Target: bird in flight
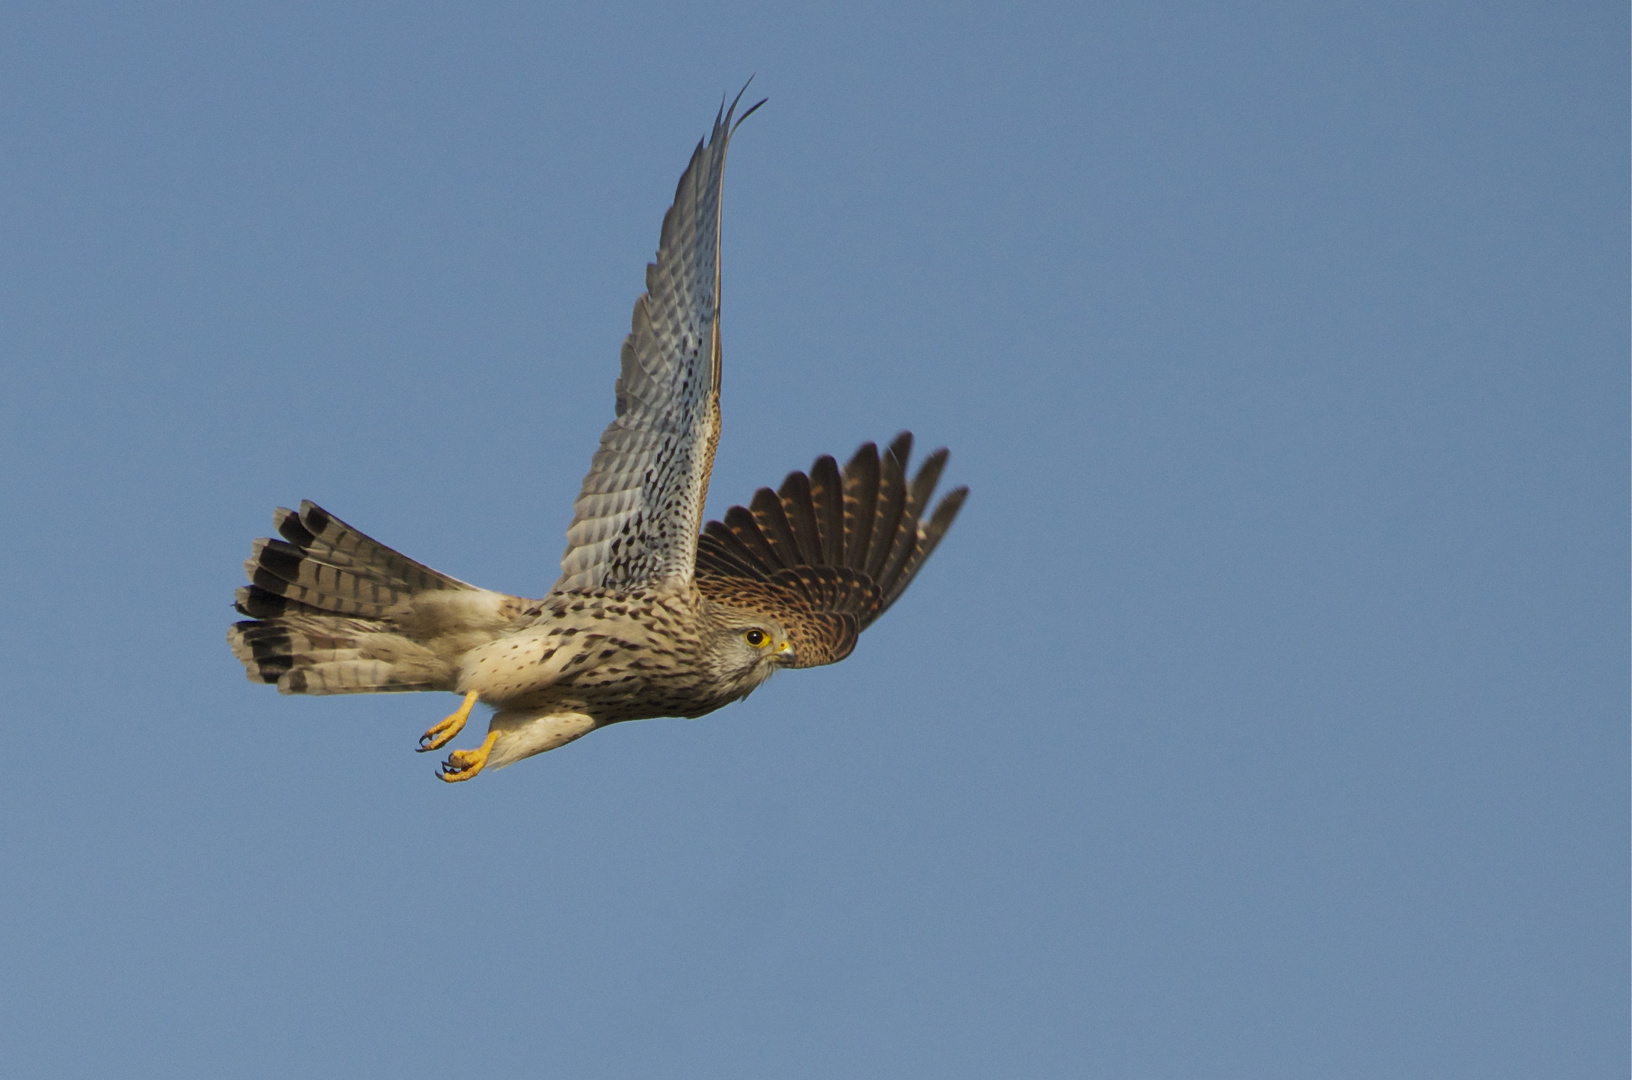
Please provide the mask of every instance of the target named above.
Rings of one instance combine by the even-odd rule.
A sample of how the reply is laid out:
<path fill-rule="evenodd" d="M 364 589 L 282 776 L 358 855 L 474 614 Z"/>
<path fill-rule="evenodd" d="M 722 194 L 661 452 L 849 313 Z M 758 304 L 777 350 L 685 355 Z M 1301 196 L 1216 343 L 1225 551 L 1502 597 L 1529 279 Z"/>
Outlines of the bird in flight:
<path fill-rule="evenodd" d="M 544 599 L 530 600 L 473 586 L 429 568 L 379 543 L 308 501 L 273 516 L 279 538 L 256 540 L 234 606 L 246 618 L 229 629 L 229 643 L 251 679 L 294 695 L 448 690 L 464 696 L 459 708 L 422 735 L 419 750 L 437 751 L 458 736 L 478 701 L 496 709 L 480 746 L 450 752 L 437 775 L 450 783 L 550 750 L 614 722 L 661 717 L 698 717 L 747 696 L 779 668 L 829 665 L 849 655 L 860 633 L 900 596 L 950 526 L 968 491 L 959 486 L 928 511 L 948 453 L 941 448 L 909 474 L 910 433 L 899 434 L 882 452 L 868 442 L 842 468 L 828 455 L 703 526 L 703 509 L 720 428 L 720 212 L 724 165 L 730 137 L 758 104 L 734 119 L 740 95 L 717 115 L 708 142 L 700 142 L 680 180 L 622 350 L 614 419 L 604 431 L 575 505 L 559 579 Z"/>

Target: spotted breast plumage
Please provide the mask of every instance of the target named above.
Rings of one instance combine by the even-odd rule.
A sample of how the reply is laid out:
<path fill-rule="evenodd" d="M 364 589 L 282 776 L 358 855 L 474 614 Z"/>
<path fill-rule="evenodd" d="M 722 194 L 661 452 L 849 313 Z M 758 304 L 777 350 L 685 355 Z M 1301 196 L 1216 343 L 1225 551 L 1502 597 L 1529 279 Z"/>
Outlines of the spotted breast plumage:
<path fill-rule="evenodd" d="M 842 468 L 827 455 L 704 527 L 702 513 L 720 428 L 720 210 L 726 147 L 740 122 L 735 103 L 721 111 L 681 177 L 622 350 L 614 419 L 604 432 L 575 505 L 559 580 L 542 600 L 529 600 L 472 586 L 408 559 L 309 502 L 274 515 L 278 538 L 257 540 L 235 606 L 246 617 L 229 630 L 229 642 L 252 680 L 304 695 L 445 690 L 464 695 L 459 708 L 420 737 L 421 751 L 439 750 L 459 734 L 478 701 L 496 709 L 480 747 L 450 752 L 438 775 L 453 782 L 560 746 L 611 722 L 669 716 L 698 717 L 746 696 L 779 668 L 827 665 L 848 656 L 861 632 L 899 597 L 949 528 L 968 491 L 960 486 L 930 507 L 948 452 L 939 449 L 910 471 L 911 434 L 902 433 L 881 452 L 867 443 Z"/>

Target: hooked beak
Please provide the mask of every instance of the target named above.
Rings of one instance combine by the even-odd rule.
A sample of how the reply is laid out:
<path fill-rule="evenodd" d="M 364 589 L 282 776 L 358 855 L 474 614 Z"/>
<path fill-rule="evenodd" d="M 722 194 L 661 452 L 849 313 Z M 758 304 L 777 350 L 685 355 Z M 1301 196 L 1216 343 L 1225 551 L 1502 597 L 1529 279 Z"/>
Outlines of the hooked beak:
<path fill-rule="evenodd" d="M 784 641 L 777 649 L 775 653 L 775 659 L 780 663 L 787 665 L 793 664 L 795 660 L 795 652 L 792 642 Z"/>

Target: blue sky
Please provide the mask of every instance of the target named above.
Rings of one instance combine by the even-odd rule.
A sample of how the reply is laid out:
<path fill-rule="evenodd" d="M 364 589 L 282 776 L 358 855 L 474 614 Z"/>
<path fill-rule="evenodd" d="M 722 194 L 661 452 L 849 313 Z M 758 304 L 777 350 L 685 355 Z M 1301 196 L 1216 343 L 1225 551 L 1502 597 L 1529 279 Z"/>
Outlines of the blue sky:
<path fill-rule="evenodd" d="M 14 759 L 0 790 L 0 1056 L 18 1076 L 1621 1077 L 1628 1057 L 1628 19 L 1624 4 L 1372 4 L 874 5 L 11 5 L 0 63 L 0 456 L 9 521 L 0 532 L 0 651 Z M 611 407 L 617 351 L 676 178 L 720 101 L 750 74 L 770 103 L 741 129 L 727 174 L 724 422 L 712 513 L 813 459 L 911 428 L 973 496 L 916 584 L 843 665 L 789 674 L 710 718 L 622 725 L 468 785 L 442 786 L 412 746 L 452 697 L 285 698 L 246 682 L 223 641 L 241 562 L 277 507 L 306 498 L 458 578 L 533 596 L 553 582 L 572 499 Z"/>

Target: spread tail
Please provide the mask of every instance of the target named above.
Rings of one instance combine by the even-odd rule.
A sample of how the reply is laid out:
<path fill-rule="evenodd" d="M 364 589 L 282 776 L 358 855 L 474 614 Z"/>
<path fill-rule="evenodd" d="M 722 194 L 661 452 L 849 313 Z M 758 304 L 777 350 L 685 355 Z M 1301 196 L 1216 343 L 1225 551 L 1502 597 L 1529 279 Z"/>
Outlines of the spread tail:
<path fill-rule="evenodd" d="M 249 619 L 233 624 L 228 640 L 251 681 L 276 685 L 282 693 L 331 694 L 455 689 L 459 659 L 468 649 L 490 641 L 528 610 L 526 600 L 478 588 L 428 568 L 371 539 L 308 501 L 297 512 L 280 508 L 273 519 L 281 539 L 259 539 L 244 567 L 251 583 L 237 590 L 235 607 Z"/>

